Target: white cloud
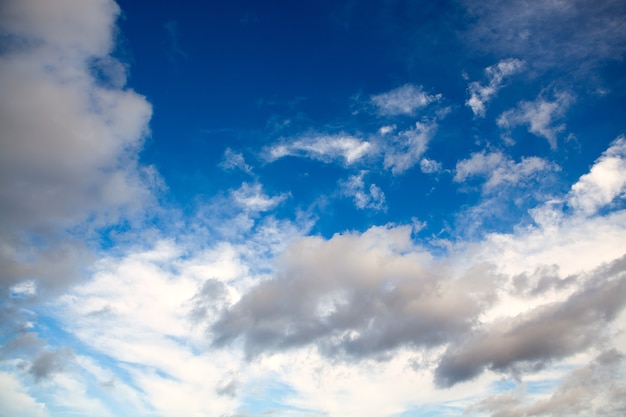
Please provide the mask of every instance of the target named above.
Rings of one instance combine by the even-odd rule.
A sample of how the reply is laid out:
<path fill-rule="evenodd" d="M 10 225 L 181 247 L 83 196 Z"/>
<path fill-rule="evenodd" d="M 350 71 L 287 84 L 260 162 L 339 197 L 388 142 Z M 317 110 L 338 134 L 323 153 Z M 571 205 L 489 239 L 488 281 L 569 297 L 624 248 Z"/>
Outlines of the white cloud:
<path fill-rule="evenodd" d="M 376 108 L 378 113 L 383 116 L 408 115 L 414 114 L 416 110 L 424 107 L 433 102 L 441 99 L 441 94 L 430 95 L 423 91 L 423 87 L 410 84 L 406 84 L 402 86 L 387 92 L 371 96 L 370 101 Z"/>
<path fill-rule="evenodd" d="M 261 184 L 257 183 L 251 185 L 243 182 L 240 188 L 231 192 L 232 197 L 235 203 L 247 210 L 253 212 L 264 212 L 274 208 L 287 198 L 287 195 L 282 194 L 272 197 L 270 197 L 263 192 Z"/>
<path fill-rule="evenodd" d="M 469 83 L 468 90 L 470 97 L 466 102 L 466 106 L 470 106 L 475 116 L 484 117 L 486 112 L 486 104 L 494 98 L 501 87 L 506 78 L 522 70 L 525 65 L 524 61 L 518 59 L 510 58 L 501 61 L 497 64 L 486 68 L 485 73 L 488 79 L 488 85 L 484 86 L 477 82 Z"/>
<path fill-rule="evenodd" d="M 420 162 L 420 168 L 422 172 L 428 174 L 435 173 L 441 171 L 442 167 L 440 162 L 426 158 L 422 158 Z"/>
<path fill-rule="evenodd" d="M 463 182 L 471 177 L 478 176 L 486 178 L 486 182 L 483 185 L 483 192 L 487 193 L 491 192 L 496 188 L 503 185 L 514 186 L 519 186 L 545 172 L 559 170 L 558 166 L 544 159 L 536 157 L 526 157 L 521 159 L 520 162 L 515 162 L 502 153 L 498 152 L 487 153 L 483 151 L 479 153 L 473 153 L 469 159 L 464 160 L 457 162 L 456 171 L 454 178 L 454 182 Z"/>
<path fill-rule="evenodd" d="M 0 371 L 0 411 L 4 415 L 8 416 L 39 417 L 47 417 L 48 413 L 45 404 L 39 402 L 29 395 L 28 391 L 14 375 Z"/>
<path fill-rule="evenodd" d="M 387 143 L 382 147 L 384 151 L 384 167 L 391 170 L 394 175 L 402 174 L 416 164 L 427 149 L 427 145 L 434 136 L 438 127 L 436 121 L 425 121 L 416 123 L 414 128 L 400 132 L 391 138 L 389 138 Z"/>
<path fill-rule="evenodd" d="M 359 209 L 386 210 L 386 209 L 384 192 L 375 184 L 371 184 L 367 190 L 365 185 L 364 178 L 367 172 L 366 171 L 362 171 L 357 175 L 350 176 L 347 180 L 339 182 L 340 190 L 342 195 L 353 198 L 355 206 Z"/>
<path fill-rule="evenodd" d="M 618 197 L 623 197 L 626 190 L 626 139 L 622 136 L 614 141 L 611 145 L 594 164 L 589 173 L 582 176 L 577 183 L 573 185 L 568 196 L 568 203 L 570 207 L 587 215 L 591 215 L 597 212 L 600 208 L 604 207 Z"/>
<path fill-rule="evenodd" d="M 566 129 L 564 123 L 555 125 L 556 121 L 563 117 L 568 107 L 573 103 L 574 99 L 571 94 L 564 92 L 555 93 L 555 100 L 549 101 L 540 96 L 533 102 L 526 101 L 520 102 L 517 108 L 508 110 L 501 114 L 497 121 L 499 127 L 505 129 L 510 129 L 516 126 L 523 125 L 527 125 L 529 132 L 535 135 L 543 137 L 547 139 L 552 149 L 557 149 L 557 135 Z"/>
<path fill-rule="evenodd" d="M 368 142 L 346 134 L 338 134 L 330 135 L 321 134 L 315 135 L 304 136 L 289 142 L 274 145 L 266 149 L 266 159 L 270 162 L 288 156 L 296 156 L 305 157 L 329 163 L 329 162 L 342 161 L 345 165 L 350 165 L 358 161 L 372 151 L 372 145 Z"/>
<path fill-rule="evenodd" d="M 234 151 L 230 148 L 227 148 L 224 153 L 223 158 L 219 165 L 223 169 L 227 171 L 238 169 L 248 174 L 252 174 L 252 169 L 246 162 L 244 158 L 243 154 Z"/>

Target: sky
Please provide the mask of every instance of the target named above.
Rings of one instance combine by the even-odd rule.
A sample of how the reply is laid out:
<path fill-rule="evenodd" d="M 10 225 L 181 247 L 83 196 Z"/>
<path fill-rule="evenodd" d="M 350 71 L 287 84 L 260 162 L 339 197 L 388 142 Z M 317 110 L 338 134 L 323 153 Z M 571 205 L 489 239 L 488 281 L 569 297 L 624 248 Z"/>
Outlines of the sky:
<path fill-rule="evenodd" d="M 179 417 L 257 417 L 624 416 L 626 412 L 626 3 L 621 0 L 382 0 L 256 1 L 3 0 L 0 7 L 0 417 Z"/>

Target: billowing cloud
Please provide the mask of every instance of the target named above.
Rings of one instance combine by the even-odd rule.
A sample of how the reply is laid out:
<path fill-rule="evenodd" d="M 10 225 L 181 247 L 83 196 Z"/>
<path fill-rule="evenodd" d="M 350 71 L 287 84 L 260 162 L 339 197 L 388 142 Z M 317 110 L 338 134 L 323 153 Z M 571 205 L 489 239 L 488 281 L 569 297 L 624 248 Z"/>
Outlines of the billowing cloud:
<path fill-rule="evenodd" d="M 402 346 L 431 347 L 439 345 L 471 328 L 485 304 L 489 303 L 492 297 L 491 287 L 484 284 L 497 278 L 490 265 L 477 265 L 454 279 L 425 252 L 413 246 L 410 240 L 411 228 L 407 226 L 390 229 L 374 227 L 363 234 L 336 235 L 328 241 L 313 237 L 304 238 L 296 243 L 282 256 L 278 276 L 261 284 L 242 296 L 240 301 L 225 312 L 212 328 L 216 345 L 224 345 L 242 336 L 246 353 L 251 356 L 267 351 L 278 351 L 315 343 L 324 354 L 361 358 L 382 355 Z"/>
<path fill-rule="evenodd" d="M 522 158 L 520 162 L 515 162 L 502 153 L 498 152 L 487 153 L 483 151 L 479 153 L 473 153 L 469 159 L 464 160 L 457 162 L 454 182 L 462 182 L 471 177 L 477 176 L 484 177 L 486 180 L 483 186 L 483 192 L 488 193 L 500 186 L 506 185 L 511 186 L 519 186 L 548 171 L 559 170 L 558 166 L 551 163 L 544 159 L 536 157 L 530 157 Z"/>
<path fill-rule="evenodd" d="M 557 149 L 557 135 L 566 129 L 564 123 L 556 124 L 558 120 L 563 117 L 567 109 L 572 103 L 574 99 L 571 94 L 564 92 L 555 93 L 554 101 L 550 101 L 540 96 L 534 102 L 524 101 L 520 103 L 517 108 L 508 110 L 501 114 L 497 121 L 498 126 L 504 129 L 510 129 L 517 126 L 526 125 L 530 133 L 547 139 L 552 149 Z"/>
<path fill-rule="evenodd" d="M 488 80 L 488 84 L 484 86 L 477 82 L 473 82 L 469 84 L 468 89 L 470 96 L 466 103 L 472 110 L 475 116 L 484 117 L 486 113 L 486 104 L 494 98 L 506 78 L 522 70 L 525 65 L 524 61 L 514 58 L 510 58 L 501 61 L 496 64 L 485 69 L 485 74 Z"/>
<path fill-rule="evenodd" d="M 436 94 L 432 95 L 423 91 L 423 87 L 410 84 L 406 84 L 402 86 L 384 93 L 371 96 L 370 101 L 372 105 L 376 108 L 378 114 L 382 116 L 411 115 L 415 114 L 415 111 L 426 106 L 431 103 L 441 99 L 441 94 Z"/>
<path fill-rule="evenodd" d="M 594 164 L 589 173 L 582 176 L 577 183 L 574 184 L 568 196 L 568 205 L 581 212 L 588 215 L 594 214 L 598 209 L 605 206 L 618 197 L 623 197 L 626 190 L 626 139 L 622 136 L 614 141 L 611 145 Z"/>
<path fill-rule="evenodd" d="M 331 162 L 340 161 L 346 165 L 350 165 L 356 162 L 368 154 L 372 149 L 371 143 L 346 134 L 338 134 L 330 135 L 321 134 L 305 136 L 291 141 L 284 141 L 283 143 L 274 145 L 266 149 L 265 156 L 269 162 L 288 156 L 296 156 L 309 158 L 322 161 L 327 163 Z"/>
<path fill-rule="evenodd" d="M 365 171 L 361 171 L 358 175 L 351 176 L 346 180 L 339 183 L 341 195 L 353 198 L 355 206 L 360 209 L 365 209 L 382 210 L 386 209 L 384 192 L 376 184 L 372 184 L 371 183 L 367 191 L 364 180 Z"/>
<path fill-rule="evenodd" d="M 0 22 L 5 34 L 0 62 L 0 145 L 3 150 L 0 154 L 0 235 L 5 244 L 0 255 L 3 282 L 15 282 L 23 278 L 34 278 L 27 271 L 38 269 L 37 280 L 45 281 L 54 274 L 41 270 L 36 258 L 56 257 L 54 269 L 72 268 L 72 252 L 79 253 L 84 250 L 79 243 L 71 242 L 65 232 L 73 228 L 73 235 L 140 214 L 151 200 L 150 188 L 159 182 L 154 168 L 142 166 L 136 161 L 148 129 L 151 107 L 144 97 L 123 87 L 124 75 L 118 71 L 112 79 L 105 78 L 117 61 L 109 55 L 113 47 L 114 22 L 120 12 L 118 6 L 111 0 L 87 2 L 69 1 L 54 4 L 44 1 L 6 1 L 0 9 Z M 66 263 L 59 254 L 65 252 L 68 258 Z M 24 258 L 25 251 L 32 255 Z M 64 280 L 62 275 L 53 278 Z"/>

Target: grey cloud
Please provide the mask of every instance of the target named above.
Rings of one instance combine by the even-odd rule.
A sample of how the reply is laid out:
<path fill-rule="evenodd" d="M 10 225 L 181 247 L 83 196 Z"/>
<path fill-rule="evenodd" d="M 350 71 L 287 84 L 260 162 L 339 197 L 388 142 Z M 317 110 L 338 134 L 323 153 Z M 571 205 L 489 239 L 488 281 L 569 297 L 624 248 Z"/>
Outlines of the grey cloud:
<path fill-rule="evenodd" d="M 565 376 L 554 392 L 546 399 L 534 401 L 528 401 L 527 395 L 516 393 L 507 393 L 491 396 L 469 407 L 465 412 L 490 412 L 492 417 L 570 416 L 582 416 L 599 415 L 609 417 L 623 416 L 626 411 L 626 386 L 620 376 L 624 369 L 624 354 L 614 349 L 603 352 L 587 365 L 574 370 Z"/>
<path fill-rule="evenodd" d="M 453 279 L 445 273 L 445 267 L 433 264 L 429 256 L 412 247 L 409 239 L 411 227 L 393 229 L 373 228 L 361 235 L 355 234 L 336 235 L 328 241 L 313 237 L 305 238 L 292 246 L 283 257 L 280 271 L 275 278 L 262 283 L 244 295 L 239 302 L 224 312 L 212 328 L 215 345 L 222 346 L 242 337 L 246 355 L 250 357 L 263 353 L 314 344 L 327 356 L 358 359 L 368 357 L 381 358 L 400 346 L 418 347 L 437 346 L 468 331 L 484 307 L 492 301 L 493 282 L 498 278 L 490 266 L 480 265 L 467 271 L 461 278 Z"/>
<path fill-rule="evenodd" d="M 516 317 L 499 321 L 469 335 L 449 347 L 443 355 L 435 372 L 435 381 L 440 386 L 445 387 L 474 378 L 487 369 L 498 371 L 521 371 L 539 368 L 552 360 L 560 359 L 587 349 L 595 343 L 607 324 L 613 320 L 626 304 L 626 270 L 624 257 L 603 268 L 598 269 L 587 281 L 586 285 L 563 302 L 542 306 Z"/>
<path fill-rule="evenodd" d="M 27 371 L 38 381 L 39 381 L 48 377 L 55 373 L 60 372 L 64 369 L 67 361 L 73 358 L 73 353 L 70 349 L 64 348 L 66 349 L 52 350 L 44 350 L 39 353 Z"/>
<path fill-rule="evenodd" d="M 493 1 L 465 1 L 466 7 L 475 22 L 462 37 L 477 49 L 487 50 L 509 56 L 513 54 L 522 57 L 536 67 L 550 67 L 557 66 L 566 68 L 569 75 L 573 72 L 584 73 L 603 60 L 612 59 L 620 59 L 626 51 L 626 4 L 621 0 L 571 0 L 567 1 L 553 0 L 537 2 L 529 0 L 515 1 L 499 0 Z"/>
<path fill-rule="evenodd" d="M 138 165 L 138 155 L 147 131 L 152 108 L 145 98 L 124 87 L 124 66 L 110 55 L 114 42 L 114 23 L 121 10 L 114 1 L 104 0 L 89 2 L 74 1 L 57 4 L 40 0 L 26 1 L 8 0 L 0 8 L 0 23 L 4 34 L 0 65 L 0 157 L 0 237 L 4 244 L 0 254 L 0 285 L 3 291 L 21 280 L 35 280 L 38 290 L 62 287 L 76 278 L 89 257 L 89 250 L 77 243 L 96 229 L 115 223 L 122 219 L 140 219 L 145 206 L 153 200 L 153 192 L 160 182 L 154 168 Z"/>

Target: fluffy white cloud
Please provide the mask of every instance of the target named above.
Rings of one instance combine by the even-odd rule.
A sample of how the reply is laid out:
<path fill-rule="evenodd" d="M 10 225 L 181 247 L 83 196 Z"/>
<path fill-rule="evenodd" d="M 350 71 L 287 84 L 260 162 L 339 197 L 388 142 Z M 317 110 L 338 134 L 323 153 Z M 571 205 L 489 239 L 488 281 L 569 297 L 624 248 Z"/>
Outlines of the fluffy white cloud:
<path fill-rule="evenodd" d="M 424 107 L 433 102 L 441 99 L 441 94 L 431 95 L 423 91 L 423 87 L 410 84 L 406 84 L 402 86 L 387 92 L 371 96 L 370 101 L 375 107 L 378 113 L 383 116 L 408 115 L 414 114 L 416 110 Z"/>
<path fill-rule="evenodd" d="M 469 83 L 468 90 L 470 97 L 466 102 L 466 106 L 470 106 L 475 116 L 484 117 L 486 112 L 486 104 L 494 98 L 506 78 L 522 70 L 525 65 L 524 61 L 518 59 L 510 58 L 501 61 L 498 63 L 485 69 L 485 73 L 488 79 L 488 84 L 484 86 L 477 82 Z"/>
<path fill-rule="evenodd" d="M 232 200 L 238 205 L 251 212 L 262 212 L 270 210 L 274 208 L 287 198 L 287 194 L 283 194 L 272 197 L 270 197 L 264 193 L 261 184 L 257 183 L 251 185 L 243 182 L 240 188 L 231 192 Z"/>
<path fill-rule="evenodd" d="M 223 159 L 220 163 L 219 166 L 223 169 L 228 171 L 238 169 L 248 174 L 252 174 L 252 169 L 246 162 L 244 157 L 241 153 L 233 151 L 231 148 L 227 148 L 224 153 Z"/>
<path fill-rule="evenodd" d="M 47 417 L 48 413 L 45 404 L 39 402 L 29 395 L 27 390 L 15 376 L 9 373 L 0 372 L 0 410 L 4 415 L 11 416 L 36 417 Z"/>
<path fill-rule="evenodd" d="M 568 205 L 577 210 L 587 215 L 592 215 L 599 209 L 610 203 L 617 197 L 623 197 L 626 190 L 626 139 L 622 136 L 615 140 L 611 145 L 594 164 L 589 173 L 582 176 L 577 183 L 573 185 L 568 197 Z"/>
<path fill-rule="evenodd" d="M 344 134 L 327 135 L 323 134 L 302 137 L 291 141 L 286 141 L 280 144 L 274 145 L 266 149 L 265 154 L 266 159 L 270 162 L 288 156 L 296 156 L 305 157 L 326 162 L 342 161 L 345 165 L 351 165 L 368 154 L 372 149 L 372 145 L 368 142 L 352 136 Z"/>
<path fill-rule="evenodd" d="M 524 101 L 519 104 L 517 108 L 508 110 L 501 114 L 497 121 L 498 126 L 504 129 L 510 129 L 516 126 L 523 125 L 527 125 L 529 133 L 546 138 L 552 149 L 557 149 L 557 135 L 561 132 L 565 130 L 565 123 L 555 125 L 556 121 L 563 117 L 567 109 L 572 103 L 575 100 L 571 94 L 564 92 L 555 93 L 554 101 L 549 101 L 542 97 L 538 97 L 534 102 Z"/>

